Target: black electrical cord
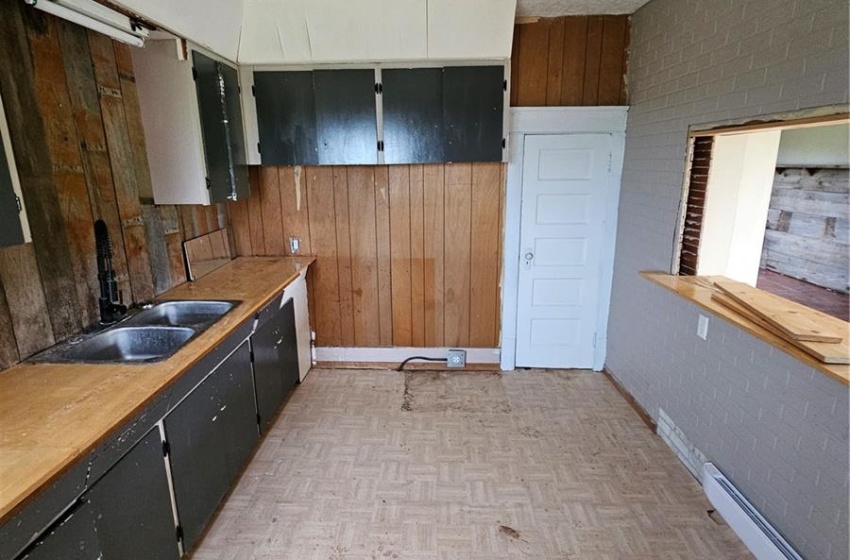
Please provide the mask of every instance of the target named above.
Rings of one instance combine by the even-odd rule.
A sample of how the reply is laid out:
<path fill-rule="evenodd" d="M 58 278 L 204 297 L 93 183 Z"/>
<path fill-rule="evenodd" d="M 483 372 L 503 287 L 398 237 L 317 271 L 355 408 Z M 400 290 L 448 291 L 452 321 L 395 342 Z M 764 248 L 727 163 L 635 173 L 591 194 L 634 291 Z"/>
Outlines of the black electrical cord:
<path fill-rule="evenodd" d="M 406 359 L 399 365 L 396 371 L 400 372 L 404 370 L 404 366 L 409 362 L 413 360 L 422 360 L 436 362 L 443 362 L 448 363 L 448 358 L 433 358 L 421 356 L 414 356 Z"/>

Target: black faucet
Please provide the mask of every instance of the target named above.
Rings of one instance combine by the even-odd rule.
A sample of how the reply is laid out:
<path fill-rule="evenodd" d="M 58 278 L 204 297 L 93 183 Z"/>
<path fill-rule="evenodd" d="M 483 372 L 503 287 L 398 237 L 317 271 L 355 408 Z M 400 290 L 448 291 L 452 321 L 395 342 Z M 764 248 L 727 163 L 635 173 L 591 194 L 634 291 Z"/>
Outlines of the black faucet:
<path fill-rule="evenodd" d="M 123 294 L 118 288 L 112 263 L 112 255 L 110 238 L 106 223 L 102 220 L 96 220 L 95 225 L 95 235 L 98 275 L 100 290 L 99 306 L 100 310 L 100 324 L 107 325 L 117 322 L 126 315 L 127 308 L 123 303 Z"/>

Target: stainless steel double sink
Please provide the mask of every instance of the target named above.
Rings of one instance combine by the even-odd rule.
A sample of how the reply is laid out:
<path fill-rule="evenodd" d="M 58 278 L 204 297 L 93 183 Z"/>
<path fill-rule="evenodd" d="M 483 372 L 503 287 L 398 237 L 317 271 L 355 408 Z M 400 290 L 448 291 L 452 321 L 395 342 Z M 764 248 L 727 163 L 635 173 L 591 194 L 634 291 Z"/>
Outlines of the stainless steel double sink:
<path fill-rule="evenodd" d="M 133 315 L 102 331 L 73 338 L 33 357 L 32 361 L 62 363 L 144 363 L 160 361 L 170 357 L 191 340 L 214 324 L 231 310 L 239 302 L 231 301 L 184 300 L 160 302 Z"/>

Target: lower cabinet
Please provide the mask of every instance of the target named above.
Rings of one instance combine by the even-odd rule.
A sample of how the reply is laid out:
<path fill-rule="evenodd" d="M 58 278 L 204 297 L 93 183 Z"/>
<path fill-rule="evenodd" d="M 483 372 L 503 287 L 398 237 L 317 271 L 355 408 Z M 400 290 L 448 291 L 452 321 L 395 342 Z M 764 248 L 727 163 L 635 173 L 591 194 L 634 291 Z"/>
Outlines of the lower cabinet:
<path fill-rule="evenodd" d="M 85 496 L 93 516 L 99 544 L 104 560 L 143 559 L 176 559 L 180 557 L 164 459 L 161 436 L 158 429 L 153 429 L 127 454 L 100 479 Z"/>
<path fill-rule="evenodd" d="M 290 298 L 282 308 L 258 328 L 251 338 L 254 359 L 253 363 L 257 396 L 257 407 L 261 429 L 264 433 L 269 427 L 282 402 L 299 381 L 299 367 L 294 302 Z"/>
<path fill-rule="evenodd" d="M 166 439 L 168 443 L 173 485 L 183 537 L 184 550 L 189 551 L 194 545 L 223 498 L 249 458 L 258 437 L 257 419 L 249 349 L 246 341 L 173 410 L 165 418 Z"/>
<path fill-rule="evenodd" d="M 28 560 L 76 560 L 179 559 L 179 553 L 172 508 L 162 450 L 162 443 L 159 430 L 153 429 L 123 457 L 73 505 L 71 509 L 37 542 L 20 558 Z"/>

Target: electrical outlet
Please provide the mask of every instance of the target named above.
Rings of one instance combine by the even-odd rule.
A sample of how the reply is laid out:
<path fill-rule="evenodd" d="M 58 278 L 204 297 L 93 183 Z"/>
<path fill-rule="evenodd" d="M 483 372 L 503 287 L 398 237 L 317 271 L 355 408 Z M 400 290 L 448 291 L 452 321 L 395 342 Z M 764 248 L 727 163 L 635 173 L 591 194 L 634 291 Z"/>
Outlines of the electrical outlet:
<path fill-rule="evenodd" d="M 289 238 L 290 249 L 291 255 L 295 255 L 299 254 L 300 248 L 300 239 L 294 236 Z"/>
<path fill-rule="evenodd" d="M 699 315 L 698 323 L 697 334 L 701 339 L 706 340 L 707 338 L 707 334 L 709 323 L 709 318 L 703 315 Z"/>
<path fill-rule="evenodd" d="M 461 368 L 465 367 L 466 363 L 466 351 L 459 349 L 448 349 L 447 367 L 452 368 Z"/>

